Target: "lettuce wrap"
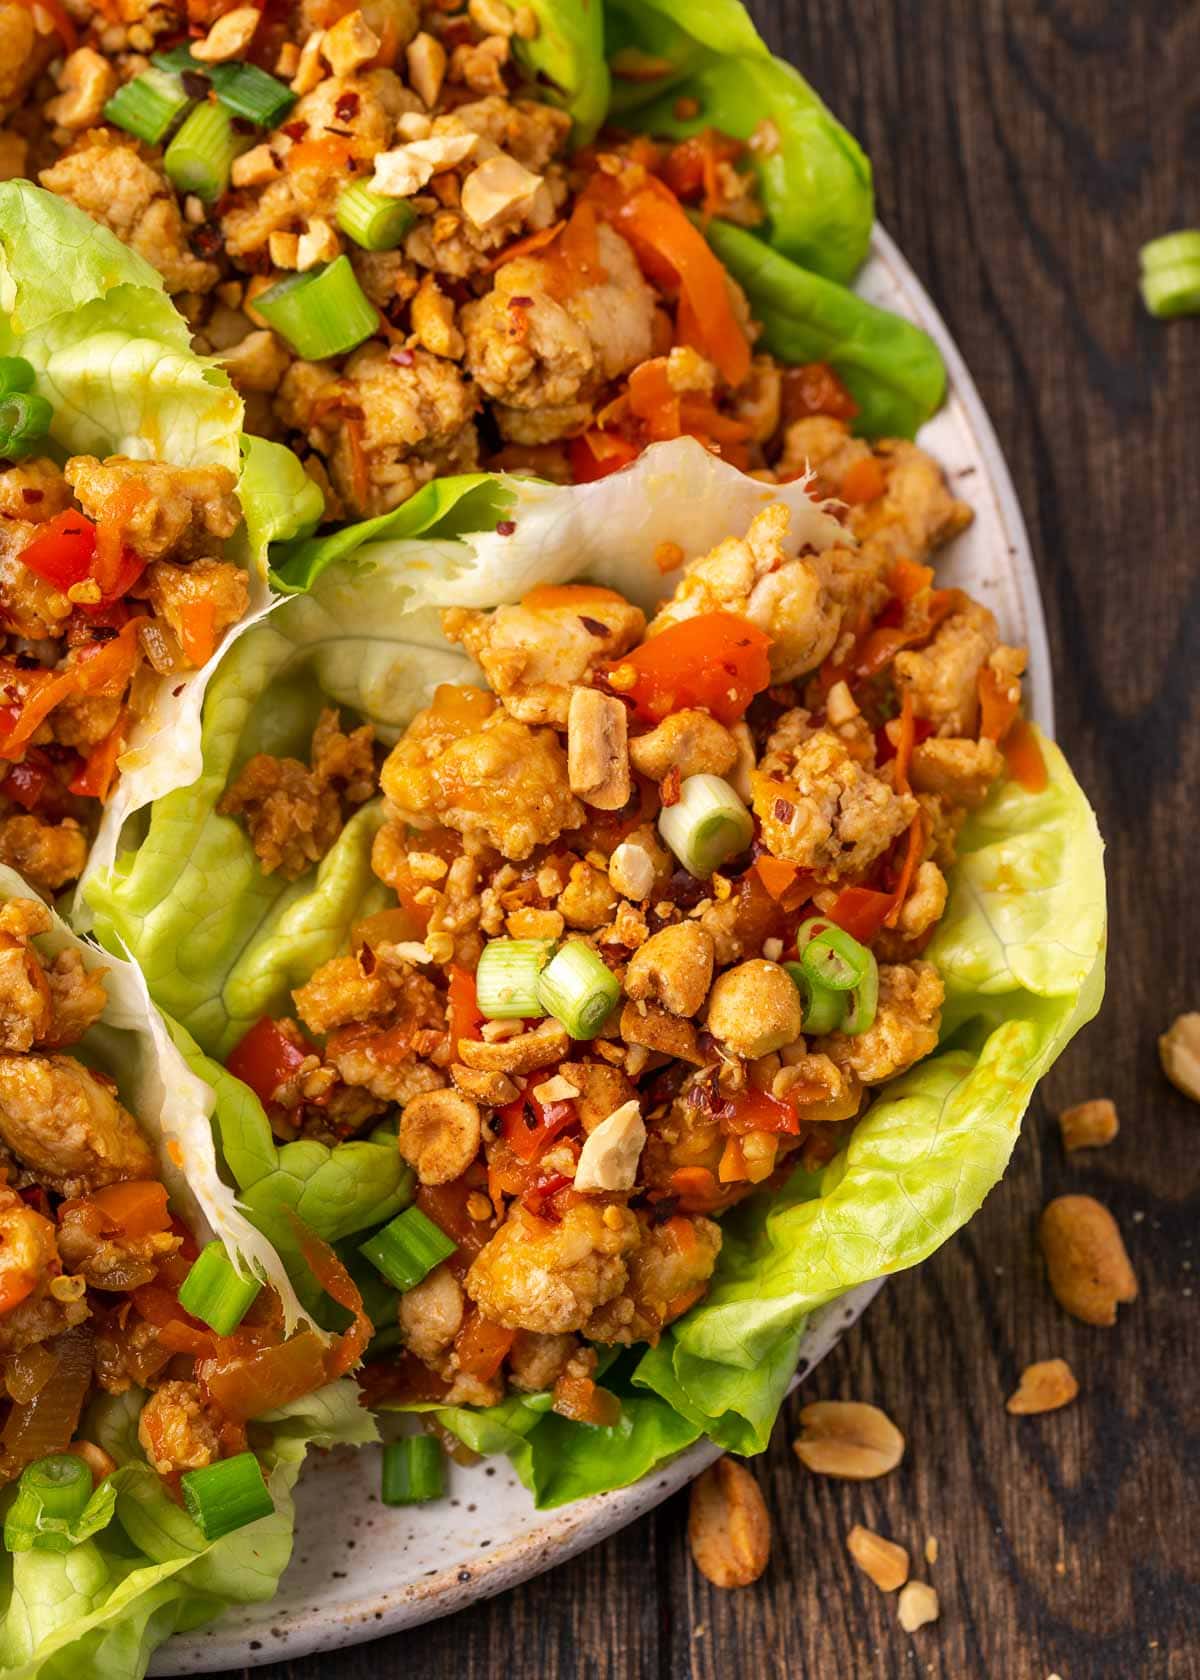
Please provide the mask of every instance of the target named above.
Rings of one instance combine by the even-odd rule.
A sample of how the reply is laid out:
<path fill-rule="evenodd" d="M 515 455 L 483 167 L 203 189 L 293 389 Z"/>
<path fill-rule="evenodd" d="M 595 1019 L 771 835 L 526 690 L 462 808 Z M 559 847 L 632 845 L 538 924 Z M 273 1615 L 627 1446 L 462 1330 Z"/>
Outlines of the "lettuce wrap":
<path fill-rule="evenodd" d="M 215 808 L 238 768 L 253 751 L 303 754 L 321 706 L 332 699 L 392 739 L 439 682 L 471 679 L 471 663 L 441 637 L 432 604 L 496 605 L 540 584 L 590 577 L 648 605 L 670 588 L 652 558 L 667 528 L 689 558 L 740 526 L 762 502 L 783 495 L 793 507 L 793 541 L 822 549 L 845 533 L 798 485 L 760 486 L 685 439 L 652 447 L 626 472 L 570 490 L 518 481 L 442 483 L 436 505 L 390 516 L 356 549 L 348 533 L 294 548 L 282 571 L 307 587 L 229 652 L 207 698 L 202 777 L 157 805 L 142 839 L 90 893 L 100 937 L 133 950 L 155 998 L 213 1055 L 222 1057 L 261 1014 L 288 1013 L 290 990 L 348 945 L 352 924 L 383 905 L 386 892 L 370 870 L 370 844 L 381 818 L 377 805 L 358 811 L 319 867 L 290 884 L 262 874 L 243 826 Z M 1103 982 L 1104 888 L 1099 837 L 1091 811 L 1057 748 L 1043 741 L 1049 783 L 1039 794 L 1005 781 L 963 830 L 949 907 L 928 952 L 947 984 L 941 1049 L 879 1094 L 841 1156 L 819 1175 L 797 1171 L 781 1193 L 751 1198 L 723 1220 L 725 1239 L 711 1291 L 648 1352 L 623 1356 L 604 1379 L 623 1395 L 623 1419 L 611 1431 L 588 1428 L 549 1413 L 547 1396 L 506 1402 L 489 1412 L 447 1411 L 443 1421 L 477 1450 L 508 1450 L 538 1502 L 549 1505 L 633 1481 L 701 1433 L 742 1453 L 762 1450 L 793 1370 L 808 1315 L 855 1285 L 920 1262 L 969 1218 L 1004 1171 L 1036 1080 L 1099 1005 Z M 501 492 L 513 531 L 440 534 L 478 505 L 493 520 Z M 236 1181 L 245 1184 L 240 1139 L 221 1117 L 221 1151 Z M 349 1151 L 387 1147 L 370 1143 L 335 1147 L 325 1165 L 332 1174 Z M 261 1109 L 248 1092 L 243 1107 L 266 1138 Z M 248 1204 L 260 1211 L 277 1192 L 269 1182 Z M 427 536 L 399 535 L 417 522 Z"/>
<path fill-rule="evenodd" d="M 85 1671 L 101 1680 L 142 1673 L 153 1649 L 174 1631 L 197 1626 L 228 1606 L 272 1597 L 290 1554 L 293 1525 L 291 1490 L 308 1447 L 371 1442 L 377 1434 L 352 1382 L 344 1379 L 252 1424 L 252 1444 L 262 1460 L 276 1508 L 274 1514 L 211 1545 L 168 1494 L 137 1443 L 137 1422 L 145 1396 L 140 1390 L 95 1398 L 80 1431 L 110 1452 L 120 1468 L 99 1487 L 88 1508 L 88 1522 L 70 1552 L 25 1551 L 0 1553 L 0 1667 L 6 1675 L 44 1679 Z M 86 969 L 103 971 L 109 1001 L 103 1016 L 72 1050 L 83 1062 L 115 1078 L 122 1100 L 153 1144 L 172 1203 L 199 1241 L 217 1235 L 237 1266 L 251 1270 L 278 1291 L 289 1326 L 305 1316 L 281 1257 L 243 1209 L 219 1172 L 215 1143 L 227 1105 L 236 1106 L 242 1091 L 221 1072 L 216 1089 L 191 1068 L 150 999 L 139 969 L 118 957 L 106 957 L 55 917 L 51 929 L 33 942 L 48 961 L 65 949 L 77 951 Z M 0 865 L 0 902 L 32 895 L 18 874 Z M 15 1495 L 15 1484 L 4 1491 L 4 1506 Z"/>
<path fill-rule="evenodd" d="M 190 327 L 172 304 L 157 269 L 68 201 L 21 180 L 0 183 L 0 355 L 24 357 L 35 370 L 35 391 L 52 405 L 49 451 L 59 459 L 80 454 L 162 460 L 176 466 L 218 465 L 236 475 L 244 518 L 228 554 L 248 571 L 251 603 L 246 620 L 230 632 L 224 646 L 269 609 L 272 597 L 267 576 L 268 545 L 314 527 L 323 509 L 322 497 L 291 451 L 276 443 L 242 436 L 243 403 L 219 364 L 192 351 Z M 161 682 L 150 710 L 139 720 L 119 761 L 121 773 L 104 812 L 90 867 L 111 863 L 120 829 L 128 815 L 195 777 L 199 769 L 199 727 L 203 696 L 223 649 L 202 668 L 176 682 Z"/>

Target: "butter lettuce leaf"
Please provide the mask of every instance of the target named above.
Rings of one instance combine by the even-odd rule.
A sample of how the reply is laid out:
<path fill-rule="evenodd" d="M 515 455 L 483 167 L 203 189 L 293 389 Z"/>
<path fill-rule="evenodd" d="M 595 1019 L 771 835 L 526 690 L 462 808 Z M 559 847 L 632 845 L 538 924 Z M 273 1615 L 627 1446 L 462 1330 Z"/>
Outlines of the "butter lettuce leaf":
<path fill-rule="evenodd" d="M 755 319 L 762 325 L 762 345 L 790 366 L 819 360 L 833 365 L 860 407 L 853 429 L 867 436 L 912 436 L 939 408 L 945 396 L 946 374 L 941 355 L 926 333 L 899 315 L 878 308 L 845 287 L 801 266 L 754 234 L 716 217 L 704 229 L 714 251 L 745 292 Z"/>
<path fill-rule="evenodd" d="M 275 1513 L 218 1541 L 208 1543 L 186 1513 L 171 1501 L 137 1444 L 137 1421 L 145 1395 L 136 1390 L 95 1402 L 86 1421 L 87 1434 L 113 1455 L 120 1467 L 110 1479 L 116 1494 L 116 1515 L 101 1532 L 66 1553 L 28 1552 L 0 1555 L 0 1670 L 11 1680 L 141 1680 L 156 1649 L 173 1633 L 199 1627 L 232 1605 L 271 1599 L 290 1556 L 294 1523 L 292 1491 L 308 1448 L 367 1444 L 378 1439 L 373 1419 L 359 1406 L 356 1385 L 342 1379 L 252 1424 L 250 1441 L 262 1463 L 275 1506 Z"/>
<path fill-rule="evenodd" d="M 752 154 L 767 219 L 762 233 L 770 246 L 797 264 L 836 281 L 849 282 L 867 254 L 874 214 L 871 167 L 858 142 L 836 119 L 796 69 L 771 55 L 738 0 L 709 0 L 701 6 L 685 0 L 605 0 L 606 45 L 614 80 L 610 116 L 619 127 L 678 141 L 709 127 L 747 141 L 766 118 L 774 127 L 775 146 Z"/>
<path fill-rule="evenodd" d="M 609 102 L 609 76 L 604 54 L 604 15 L 596 0 L 531 0 L 538 27 L 532 39 L 513 36 L 512 45 L 518 63 L 534 82 L 533 96 L 563 108 L 573 118 L 572 141 L 577 147 L 590 142 L 606 116 Z"/>

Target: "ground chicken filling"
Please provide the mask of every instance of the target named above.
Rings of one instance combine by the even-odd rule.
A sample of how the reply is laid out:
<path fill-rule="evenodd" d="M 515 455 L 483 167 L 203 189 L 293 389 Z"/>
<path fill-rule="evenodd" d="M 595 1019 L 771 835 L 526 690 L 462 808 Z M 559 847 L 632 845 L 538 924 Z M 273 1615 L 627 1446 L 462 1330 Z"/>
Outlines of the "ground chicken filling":
<path fill-rule="evenodd" d="M 875 493 L 848 505 L 846 546 L 796 554 L 782 502 L 690 565 L 651 618 L 611 590 L 592 586 L 545 587 L 492 612 L 447 610 L 442 627 L 475 658 L 490 688 L 443 686 L 381 763 L 385 820 L 374 841 L 373 867 L 396 901 L 357 926 L 351 946 L 293 992 L 294 1016 L 256 1023 L 228 1064 L 260 1092 L 279 1136 L 339 1140 L 391 1116 L 417 1181 L 416 1205 L 454 1243 L 453 1253 L 397 1299 L 401 1353 L 371 1362 L 364 1379 L 369 1395 L 490 1404 L 508 1390 L 551 1390 L 560 1413 L 594 1423 L 612 1421 L 615 1399 L 596 1384 L 611 1349 L 654 1340 L 705 1293 L 721 1248 L 720 1214 L 751 1191 L 832 1159 L 879 1087 L 936 1047 L 944 986 L 923 952 L 944 910 L 958 827 L 1006 773 L 1035 785 L 1045 770 L 1019 708 L 1024 651 L 1002 644 L 992 613 L 955 589 L 937 589 L 927 555 L 970 521 L 929 457 L 909 442 L 860 443 L 833 417 L 814 417 L 793 427 L 789 447 L 812 460 L 832 493 L 869 466 Z M 594 1036 L 572 1038 L 553 1013 L 486 1019 L 475 977 L 485 950 L 508 940 L 543 941 L 547 952 L 582 944 L 610 976 L 617 999 Z M 817 1023 L 787 967 L 816 919 L 871 951 L 878 983 L 868 1018 Z M 737 849 L 710 872 L 686 866 L 666 842 L 672 809 L 704 778 L 720 779 L 743 813 Z M 242 807 L 265 868 L 315 839 L 310 788 L 296 802 L 294 835 L 282 792 L 265 835 L 238 784 L 227 808 Z M 310 769 L 295 761 L 250 761 L 242 780 L 283 790 L 298 773 L 312 778 L 336 723 L 323 718 Z"/>
<path fill-rule="evenodd" d="M 170 1210 L 154 1152 L 112 1082 L 70 1053 L 107 1006 L 103 971 L 88 970 L 73 949 L 46 960 L 34 942 L 51 927 L 51 915 L 41 901 L 17 898 L 0 907 L 0 1486 L 12 1481 L 34 1460 L 68 1450 L 84 1458 L 97 1481 L 116 1467 L 106 1451 L 79 1433 L 89 1396 L 147 1390 L 137 1434 L 149 1462 L 178 1496 L 180 1475 L 246 1450 L 248 1420 L 318 1385 L 339 1368 L 341 1350 L 307 1330 L 285 1342 L 277 1296 L 265 1288 L 234 1334 L 220 1337 L 181 1308 L 176 1296 L 198 1253 L 190 1231 Z"/>
<path fill-rule="evenodd" d="M 781 482 L 802 472 L 810 453 L 791 423 L 815 414 L 851 419 L 855 405 L 820 364 L 790 369 L 760 351 L 746 301 L 686 213 L 752 226 L 762 220 L 755 169 L 781 142 L 768 116 L 745 144 L 707 128 L 673 147 L 611 135 L 572 151 L 570 118 L 543 99 L 521 56 L 540 28 L 532 9 L 498 0 L 287 0 L 261 9 L 224 1 L 66 0 L 65 12 L 0 0 L 0 177 L 25 175 L 88 212 L 156 266 L 194 331 L 196 348 L 219 357 L 246 402 L 247 429 L 292 445 L 325 493 L 327 520 L 376 515 L 397 507 L 432 477 L 485 467 L 532 471 L 560 483 L 595 480 L 627 464 L 649 443 L 689 434 L 738 467 Z M 280 107 L 271 127 L 232 117 L 229 170 L 202 197 L 173 164 L 169 131 L 155 144 L 120 127 L 112 97 L 141 77 L 166 75 L 150 58 L 191 43 L 190 68 L 176 75 L 181 112 L 217 98 L 209 74 L 252 67 L 273 77 Z M 317 276 L 344 257 L 364 324 L 354 343 L 314 354 L 270 310 L 266 295 L 283 280 Z M 879 477 L 859 444 L 831 439 L 831 469 L 849 500 L 870 501 Z M 390 234 L 367 231 L 346 210 L 358 188 L 392 217 Z"/>
<path fill-rule="evenodd" d="M 241 519 L 232 474 L 221 467 L 177 468 L 151 461 L 75 456 L 62 468 L 39 456 L 0 469 L 0 860 L 48 896 L 75 880 L 83 869 L 95 816 L 117 773 L 117 761 L 139 716 L 147 710 L 160 681 L 183 678 L 207 662 L 229 627 L 243 617 L 249 600 L 245 569 L 219 556 Z"/>

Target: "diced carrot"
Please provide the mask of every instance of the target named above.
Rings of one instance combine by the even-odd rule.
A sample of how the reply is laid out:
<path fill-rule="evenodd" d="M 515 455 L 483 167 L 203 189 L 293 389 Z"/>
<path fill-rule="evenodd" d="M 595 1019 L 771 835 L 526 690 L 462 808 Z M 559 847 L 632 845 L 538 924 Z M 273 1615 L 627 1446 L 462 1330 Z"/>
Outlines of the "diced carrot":
<path fill-rule="evenodd" d="M 841 500 L 851 505 L 859 505 L 874 501 L 883 495 L 886 487 L 886 479 L 880 463 L 871 455 L 854 462 L 846 471 L 838 491 Z"/>
<path fill-rule="evenodd" d="M 1004 740 L 1003 749 L 1010 776 L 1027 791 L 1035 794 L 1044 790 L 1049 780 L 1045 760 L 1031 725 L 1024 718 L 1018 717 Z"/>

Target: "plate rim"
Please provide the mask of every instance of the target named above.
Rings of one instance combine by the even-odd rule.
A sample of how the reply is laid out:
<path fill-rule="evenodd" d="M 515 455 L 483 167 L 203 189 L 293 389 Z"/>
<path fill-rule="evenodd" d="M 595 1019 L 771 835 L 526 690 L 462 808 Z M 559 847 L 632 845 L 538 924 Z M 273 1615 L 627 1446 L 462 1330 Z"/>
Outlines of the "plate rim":
<path fill-rule="evenodd" d="M 516 1586 L 596 1545 L 662 1503 L 721 1454 L 722 1449 L 704 1438 L 647 1477 L 628 1487 L 560 1508 L 540 1530 L 518 1536 L 480 1558 L 476 1555 L 436 1572 L 389 1604 L 376 1587 L 355 1605 L 312 1611 L 299 1629 L 293 1622 L 285 1641 L 269 1644 L 246 1631 L 222 1636 L 221 1622 L 172 1638 L 157 1652 L 148 1672 L 157 1676 L 206 1673 L 228 1668 L 250 1668 L 366 1642 L 449 1615 Z M 990 418 L 963 357 L 928 292 L 892 237 L 875 221 L 869 253 L 897 278 L 910 306 L 910 317 L 935 341 L 947 368 L 946 401 L 959 404 L 975 441 L 1008 543 L 1007 561 L 1021 603 L 1032 684 L 1030 714 L 1047 735 L 1054 731 L 1053 676 L 1043 603 L 1027 531 L 1008 466 Z M 794 1389 L 854 1324 L 886 1281 L 881 1277 L 858 1287 L 814 1315 L 812 1326 L 824 1343 L 793 1380 Z"/>

